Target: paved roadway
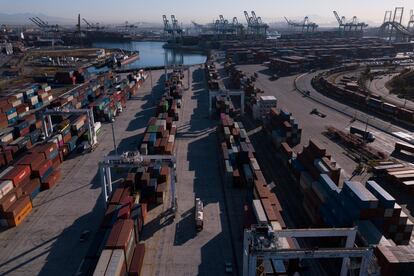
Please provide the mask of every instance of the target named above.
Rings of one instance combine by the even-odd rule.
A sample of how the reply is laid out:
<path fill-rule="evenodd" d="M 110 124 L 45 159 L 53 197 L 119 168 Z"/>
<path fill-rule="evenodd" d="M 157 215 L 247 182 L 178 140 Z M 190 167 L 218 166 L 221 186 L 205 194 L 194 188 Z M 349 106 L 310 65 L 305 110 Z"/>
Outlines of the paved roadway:
<path fill-rule="evenodd" d="M 389 89 L 386 86 L 387 82 L 388 82 L 394 77 L 399 74 L 387 74 L 374 79 L 371 83 L 368 82 L 367 86 L 370 91 L 374 94 L 380 95 L 380 96 L 388 102 L 395 105 L 400 106 L 404 106 L 409 109 L 414 110 L 414 102 L 409 100 L 406 101 L 405 99 L 398 97 L 398 95 L 390 93 Z"/>
<path fill-rule="evenodd" d="M 265 67 L 261 65 L 244 65 L 238 67 L 249 75 L 258 72 L 259 77 L 256 82 L 256 86 L 264 91 L 264 95 L 274 95 L 278 100 L 278 107 L 286 110 L 292 113 L 294 118 L 298 121 L 299 125 L 302 129 L 302 140 L 301 144 L 295 147 L 298 152 L 302 150 L 303 146 L 308 144 L 309 139 L 314 139 L 319 141 L 328 151 L 338 163 L 345 171 L 345 176 L 350 176 L 355 169 L 356 163 L 345 154 L 345 150 L 340 146 L 334 143 L 321 133 L 329 126 L 333 126 L 341 130 L 348 131 L 351 125 L 364 129 L 366 125 L 357 121 L 353 123 L 349 122 L 352 118 L 339 112 L 330 107 L 335 103 L 321 104 L 311 99 L 305 97 L 300 93 L 295 90 L 294 83 L 297 76 L 283 77 L 276 81 L 270 81 L 268 76 L 265 72 Z M 377 138 L 375 142 L 371 144 L 375 148 L 380 149 L 386 153 L 390 154 L 393 150 L 395 138 L 381 132 L 369 126 L 368 130 L 374 133 Z M 327 115 L 325 119 L 315 115 L 309 113 L 315 108 Z M 310 90 L 312 87 L 306 86 L 305 80 L 300 79 L 303 83 L 304 88 Z M 316 91 L 311 91 L 311 95 L 320 96 Z"/>
<path fill-rule="evenodd" d="M 95 151 L 89 154 L 78 156 L 73 156 L 61 165 L 62 177 L 58 184 L 53 189 L 41 193 L 34 201 L 34 209 L 19 227 L 0 232 L 0 275 L 74 275 L 87 251 L 103 216 L 104 210 L 102 202 L 100 183 L 97 174 L 97 164 L 107 154 L 113 150 L 112 132 L 110 124 L 104 124 L 100 135 L 98 139 L 100 144 Z M 153 107 L 158 95 L 164 91 L 162 81 L 156 82 L 162 75 L 163 71 L 153 71 L 153 78 L 156 86 L 152 95 L 149 80 L 143 84 L 137 97 L 127 102 L 127 108 L 116 120 L 114 124 L 119 151 L 136 149 L 138 135 L 144 132 L 148 119 L 155 111 Z M 80 235 L 85 231 L 90 231 L 89 239 L 85 242 L 80 242 Z"/>
<path fill-rule="evenodd" d="M 204 70 L 194 66 L 191 71 L 192 90 L 185 92 L 178 128 L 176 145 L 177 169 L 177 185 L 178 211 L 175 219 L 169 215 L 165 217 L 159 216 L 164 210 L 168 215 L 168 206 L 160 206 L 156 211 L 149 214 L 143 234 L 146 245 L 146 253 L 144 261 L 143 275 L 225 275 L 224 265 L 225 261 L 234 261 L 234 257 L 227 210 L 224 197 L 218 164 L 219 160 L 215 129 L 216 123 L 208 118 L 208 95 L 204 79 Z M 204 203 L 204 228 L 198 235 L 195 230 L 194 211 L 194 198 L 199 196 Z"/>

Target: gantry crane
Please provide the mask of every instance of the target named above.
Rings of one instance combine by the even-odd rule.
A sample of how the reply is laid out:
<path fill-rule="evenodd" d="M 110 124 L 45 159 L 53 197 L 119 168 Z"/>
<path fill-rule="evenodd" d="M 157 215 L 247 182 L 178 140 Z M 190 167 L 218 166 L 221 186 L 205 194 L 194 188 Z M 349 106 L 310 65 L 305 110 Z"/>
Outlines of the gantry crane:
<path fill-rule="evenodd" d="M 397 40 L 406 40 L 410 41 L 414 36 L 414 17 L 411 9 L 410 14 L 409 22 L 406 28 L 402 23 L 404 12 L 404 7 L 396 7 L 393 15 L 391 11 L 385 11 L 384 21 L 382 25 L 379 30 L 379 34 L 384 37 L 390 40 L 394 39 Z"/>
<path fill-rule="evenodd" d="M 261 38 L 265 38 L 267 34 L 267 30 L 269 27 L 267 24 L 263 23 L 261 17 L 257 17 L 254 11 L 251 12 L 251 17 L 246 10 L 245 12 L 244 10 L 244 15 L 245 15 L 248 26 L 248 34 L 255 36 L 253 37 Z"/>
<path fill-rule="evenodd" d="M 176 36 L 180 36 L 183 34 L 183 30 L 180 27 L 178 23 L 178 21 L 175 17 L 175 15 L 171 15 L 171 24 L 166 15 L 163 15 L 164 29 L 164 34 L 172 36 L 174 39 Z"/>
<path fill-rule="evenodd" d="M 274 264 L 284 266 L 284 261 L 294 259 L 304 260 L 307 259 L 325 259 L 342 258 L 342 263 L 340 273 L 341 276 L 346 276 L 350 272 L 355 273 L 358 269 L 360 276 L 367 275 L 373 265 L 373 249 L 369 247 L 354 247 L 357 228 L 338 228 L 316 229 L 293 229 L 275 230 L 269 225 L 265 224 L 263 225 L 255 225 L 244 231 L 243 254 L 243 276 L 263 275 L 263 262 L 270 262 Z M 346 238 L 344 247 L 338 248 L 303 248 L 293 249 L 285 248 L 286 238 L 320 238 L 322 237 L 342 237 Z M 350 258 L 361 260 L 359 264 L 352 265 Z"/>
<path fill-rule="evenodd" d="M 104 29 L 104 27 L 100 27 L 99 23 L 94 23 L 96 24 L 88 22 L 85 18 L 82 18 L 82 19 L 85 23 L 87 25 L 87 29 L 90 30 L 97 30 Z"/>
<path fill-rule="evenodd" d="M 347 22 L 345 16 L 340 17 L 336 11 L 333 11 L 334 14 L 337 20 L 339 25 L 339 29 L 345 31 L 361 31 L 368 26 L 367 24 L 363 22 L 359 22 L 357 17 L 355 16 L 354 15 L 351 22 Z"/>
<path fill-rule="evenodd" d="M 414 11 L 412 10 L 410 10 L 410 16 L 409 21 L 407 27 L 407 28 L 409 31 L 413 31 L 414 29 Z"/>
<path fill-rule="evenodd" d="M 294 28 L 300 28 L 302 32 L 307 32 L 311 31 L 313 32 L 319 27 L 317 24 L 310 21 L 308 16 L 306 16 L 302 22 L 295 22 L 290 20 L 285 17 L 284 17 L 288 24 L 290 26 Z"/>
<path fill-rule="evenodd" d="M 59 31 L 59 25 L 49 25 L 49 23 L 44 21 L 38 17 L 33 17 L 28 19 L 35 24 L 37 26 L 43 31 L 50 32 L 55 32 Z"/>
<path fill-rule="evenodd" d="M 233 35 L 237 35 L 241 34 L 243 29 L 243 25 L 239 23 L 237 17 L 233 17 L 233 19 L 231 23 L 226 19 L 225 20 L 223 15 L 219 15 L 219 19 L 215 21 L 214 25 L 216 34 L 221 35 L 225 35 L 229 34 Z"/>

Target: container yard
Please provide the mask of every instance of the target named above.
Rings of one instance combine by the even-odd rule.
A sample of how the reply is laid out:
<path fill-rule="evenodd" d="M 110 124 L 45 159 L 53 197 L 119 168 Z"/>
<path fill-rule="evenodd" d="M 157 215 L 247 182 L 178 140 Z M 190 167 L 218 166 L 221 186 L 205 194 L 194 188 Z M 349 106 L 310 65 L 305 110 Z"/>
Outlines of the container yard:
<path fill-rule="evenodd" d="M 110 12 L 114 18 L 122 14 L 122 23 L 104 23 L 65 13 L 66 19 L 47 15 L 26 13 L 0 18 L 0 252 L 0 275 L 7 275 L 241 275 L 245 276 L 260 275 L 411 275 L 414 267 L 414 200 L 414 149 L 412 88 L 414 18 L 412 10 L 408 18 L 402 6 L 386 12 L 381 26 L 370 26 L 364 22 L 380 22 L 372 14 L 359 18 L 346 9 L 329 13 L 333 23 L 314 22 L 317 12 L 308 2 L 304 7 L 314 18 L 305 15 L 302 21 L 287 19 L 279 23 L 269 11 L 282 9 L 274 3 L 256 3 L 257 8 L 227 19 L 220 13 L 211 23 L 202 24 L 182 13 L 158 16 L 156 22 L 129 22 L 129 13 L 120 11 L 125 6 L 119 5 Z M 221 5 L 224 15 L 235 11 Z M 3 21 L 21 20 L 21 16 L 28 17 L 18 24 Z M 102 17 L 109 6 L 99 6 Z M 136 10 L 138 5 L 131 3 L 128 8 Z M 164 3 L 166 10 L 173 10 L 169 3 Z M 208 9 L 203 16 L 213 16 Z M 71 5 L 82 6 L 75 0 Z"/>

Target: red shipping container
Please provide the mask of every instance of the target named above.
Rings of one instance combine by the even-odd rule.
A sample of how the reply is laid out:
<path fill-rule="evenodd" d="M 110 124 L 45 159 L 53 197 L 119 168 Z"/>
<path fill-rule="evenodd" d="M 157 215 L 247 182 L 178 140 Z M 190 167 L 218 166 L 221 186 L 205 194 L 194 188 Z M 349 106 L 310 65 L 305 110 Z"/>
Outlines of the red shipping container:
<path fill-rule="evenodd" d="M 109 204 L 113 204 L 117 205 L 120 204 L 120 203 L 124 189 L 122 188 L 118 188 L 114 190 L 109 201 Z"/>
<path fill-rule="evenodd" d="M 25 127 L 27 128 L 23 128 L 22 131 L 21 129 L 19 133 L 20 137 L 27 135 L 30 131 L 30 128 L 29 127 Z"/>
<path fill-rule="evenodd" d="M 58 169 L 59 168 L 61 163 L 60 157 L 59 155 L 55 157 L 56 158 L 52 160 L 52 165 L 54 169 Z"/>
<path fill-rule="evenodd" d="M 40 179 L 38 178 L 34 178 L 32 179 L 21 187 L 23 196 L 24 195 L 29 195 L 29 196 L 37 189 L 41 187 Z"/>
<path fill-rule="evenodd" d="M 129 271 L 128 275 L 131 276 L 138 276 L 142 275 L 141 272 L 143 264 L 143 262 L 145 254 L 145 245 L 144 243 L 140 243 L 136 245 L 133 255 L 130 267 L 129 266 Z"/>
<path fill-rule="evenodd" d="M 54 186 L 56 185 L 59 180 L 61 176 L 61 172 L 58 168 L 58 170 L 54 170 L 51 175 L 46 178 L 47 179 L 42 182 L 42 189 L 47 190 L 45 189 L 50 189 Z"/>
<path fill-rule="evenodd" d="M 116 249 L 117 242 L 124 222 L 124 220 L 117 220 L 112 228 L 112 229 L 107 240 L 105 247 L 107 249 Z"/>
<path fill-rule="evenodd" d="M 35 165 L 32 171 L 32 175 L 39 178 L 42 178 L 47 171 L 52 167 L 52 161 L 50 160 L 44 160 L 44 161 Z"/>
<path fill-rule="evenodd" d="M 20 147 L 16 146 L 9 145 L 5 147 L 4 150 L 6 151 L 10 151 L 13 157 L 19 150 L 19 148 Z"/>
<path fill-rule="evenodd" d="M 130 217 L 130 207 L 127 205 L 124 206 L 119 209 L 119 211 L 117 217 L 119 219 L 129 219 Z"/>
<path fill-rule="evenodd" d="M 60 162 L 61 163 L 65 162 L 64 161 L 64 155 L 62 150 L 60 148 L 59 150 L 59 154 L 58 154 Z"/>
<path fill-rule="evenodd" d="M 125 254 L 128 269 L 130 265 L 133 257 L 133 253 L 136 245 L 136 242 L 134 228 L 134 224 L 133 220 L 129 219 L 125 219 L 123 224 L 122 227 L 118 240 L 116 244 L 116 249 L 123 249 Z"/>
<path fill-rule="evenodd" d="M 4 180 L 10 180 L 12 181 L 14 186 L 17 187 L 28 179 L 29 179 L 31 171 L 30 166 L 26 165 L 16 165 L 14 168 L 1 178 Z"/>
<path fill-rule="evenodd" d="M 71 133 L 69 131 L 67 134 L 66 133 L 64 137 L 63 135 L 63 140 L 64 144 L 68 143 L 70 141 L 72 137 Z"/>
<path fill-rule="evenodd" d="M 58 146 L 54 143 L 50 142 L 43 145 L 36 146 L 36 148 L 32 150 L 40 153 L 44 153 L 46 158 L 48 158 L 51 153 L 58 149 Z"/>
<path fill-rule="evenodd" d="M 2 198 L 0 200 L 0 212 L 5 212 L 18 198 L 18 196 L 16 192 L 14 191 L 12 191 L 10 192 Z"/>
<path fill-rule="evenodd" d="M 101 228 L 107 229 L 107 228 L 111 229 L 117 218 L 119 210 L 119 206 L 115 205 L 108 205 L 107 209 L 105 213 L 104 218 L 101 225 Z"/>
<path fill-rule="evenodd" d="M 141 204 L 142 212 L 143 222 L 144 224 L 147 216 L 147 206 L 148 206 L 147 202 L 142 202 Z"/>
<path fill-rule="evenodd" d="M 32 171 L 33 169 L 34 171 L 34 167 L 41 163 L 45 160 L 44 155 L 39 153 L 27 153 L 23 158 L 18 161 L 17 160 L 17 164 L 22 165 L 29 165 Z"/>

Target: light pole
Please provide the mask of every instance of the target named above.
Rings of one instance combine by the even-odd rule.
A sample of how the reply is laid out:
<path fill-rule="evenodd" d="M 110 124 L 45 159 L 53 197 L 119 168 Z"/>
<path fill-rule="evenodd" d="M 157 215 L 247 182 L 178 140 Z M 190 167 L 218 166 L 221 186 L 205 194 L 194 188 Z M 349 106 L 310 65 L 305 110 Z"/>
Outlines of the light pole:
<path fill-rule="evenodd" d="M 115 133 L 114 126 L 114 122 L 112 119 L 111 125 L 112 131 L 113 141 L 115 154 L 118 156 L 118 152 L 116 144 Z"/>

